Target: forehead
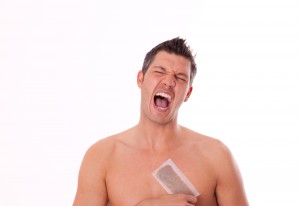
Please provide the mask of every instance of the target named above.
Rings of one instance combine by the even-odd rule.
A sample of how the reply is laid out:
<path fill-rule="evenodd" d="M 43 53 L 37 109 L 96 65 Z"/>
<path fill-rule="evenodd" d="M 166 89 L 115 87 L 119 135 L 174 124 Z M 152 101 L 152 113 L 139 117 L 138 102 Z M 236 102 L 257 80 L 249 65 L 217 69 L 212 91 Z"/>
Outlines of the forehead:
<path fill-rule="evenodd" d="M 190 74 L 191 66 L 191 62 L 186 58 L 180 55 L 175 54 L 173 53 L 169 53 L 165 51 L 159 51 L 156 55 L 152 63 L 151 63 L 149 68 L 156 67 L 162 67 L 166 69 L 166 70 L 170 70 L 176 72 L 182 72 Z"/>

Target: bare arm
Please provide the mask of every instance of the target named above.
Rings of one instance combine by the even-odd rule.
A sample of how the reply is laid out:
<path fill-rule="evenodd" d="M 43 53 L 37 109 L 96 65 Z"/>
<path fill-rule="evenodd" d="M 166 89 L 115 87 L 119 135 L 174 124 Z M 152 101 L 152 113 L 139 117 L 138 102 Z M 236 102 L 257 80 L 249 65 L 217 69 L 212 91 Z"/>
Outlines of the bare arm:
<path fill-rule="evenodd" d="M 101 152 L 96 146 L 92 146 L 86 153 L 81 166 L 78 179 L 78 184 L 77 191 L 73 205 L 74 206 L 106 206 L 108 201 L 106 188 L 105 181 L 105 161 Z"/>
<path fill-rule="evenodd" d="M 173 195 L 164 195 L 159 197 L 147 199 L 140 202 L 136 205 L 134 206 L 193 206 L 196 204 L 197 200 L 197 198 L 191 195 L 179 194 L 175 194 Z"/>
<path fill-rule="evenodd" d="M 216 191 L 218 205 L 223 206 L 248 206 L 248 203 L 244 189 L 242 178 L 239 171 L 238 167 L 229 150 L 224 146 L 221 150 L 220 158 L 218 158 L 218 177 Z"/>

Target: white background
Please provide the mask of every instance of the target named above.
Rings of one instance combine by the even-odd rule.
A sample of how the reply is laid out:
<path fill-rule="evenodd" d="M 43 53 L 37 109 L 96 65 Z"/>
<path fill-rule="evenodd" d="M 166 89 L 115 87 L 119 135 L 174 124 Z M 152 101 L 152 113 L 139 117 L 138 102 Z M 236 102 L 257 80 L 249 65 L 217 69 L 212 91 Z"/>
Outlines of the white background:
<path fill-rule="evenodd" d="M 250 204 L 254 206 L 300 205 L 300 154 L 299 150 L 300 124 L 299 94 L 300 84 L 300 4 L 298 0 L 216 0 L 184 1 L 174 0 L 162 1 L 154 0 L 150 1 L 52 0 L 1 0 L 0 5 L 0 187 L 0 206 L 34 206 L 71 205 L 76 191 L 78 170 L 83 156 L 89 146 L 100 139 L 128 128 L 136 124 L 139 116 L 139 90 L 136 84 L 136 74 L 141 67 L 145 53 L 158 43 L 179 36 L 187 39 L 197 56 L 198 72 L 195 80 L 193 93 L 189 101 L 183 105 L 179 119 L 180 123 L 201 133 L 220 139 L 231 149 L 240 167 Z"/>

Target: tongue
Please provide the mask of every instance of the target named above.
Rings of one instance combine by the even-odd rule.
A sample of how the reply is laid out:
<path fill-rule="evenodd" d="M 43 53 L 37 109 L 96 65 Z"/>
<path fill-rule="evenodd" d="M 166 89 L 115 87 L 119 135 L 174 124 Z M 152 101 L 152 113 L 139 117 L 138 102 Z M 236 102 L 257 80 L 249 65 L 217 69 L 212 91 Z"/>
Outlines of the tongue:
<path fill-rule="evenodd" d="M 156 106 L 166 108 L 168 104 L 168 101 L 166 99 L 162 98 L 156 98 L 156 102 L 155 100 Z"/>

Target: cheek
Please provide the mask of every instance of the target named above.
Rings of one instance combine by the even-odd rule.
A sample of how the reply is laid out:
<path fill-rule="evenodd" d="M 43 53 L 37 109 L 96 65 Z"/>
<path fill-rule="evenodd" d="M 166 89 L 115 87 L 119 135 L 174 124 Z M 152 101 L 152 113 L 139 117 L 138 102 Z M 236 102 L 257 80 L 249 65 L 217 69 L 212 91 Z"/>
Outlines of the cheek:
<path fill-rule="evenodd" d="M 160 82 L 154 78 L 151 79 L 145 79 L 143 83 L 143 85 L 145 89 L 146 91 L 147 89 L 147 91 L 152 93 L 158 84 Z"/>
<path fill-rule="evenodd" d="M 141 88 L 142 90 L 141 96 L 142 94 L 142 99 L 145 101 L 149 101 L 149 99 L 151 99 L 153 91 L 153 89 L 152 85 L 146 84 L 145 83 L 144 85 L 145 81 L 142 86 Z M 146 85 L 148 86 L 145 86 Z"/>
<path fill-rule="evenodd" d="M 178 91 L 178 95 L 179 93 L 178 97 L 179 95 L 178 102 L 182 102 L 181 103 L 187 100 L 188 92 L 189 91 L 187 88 L 186 90 Z"/>

